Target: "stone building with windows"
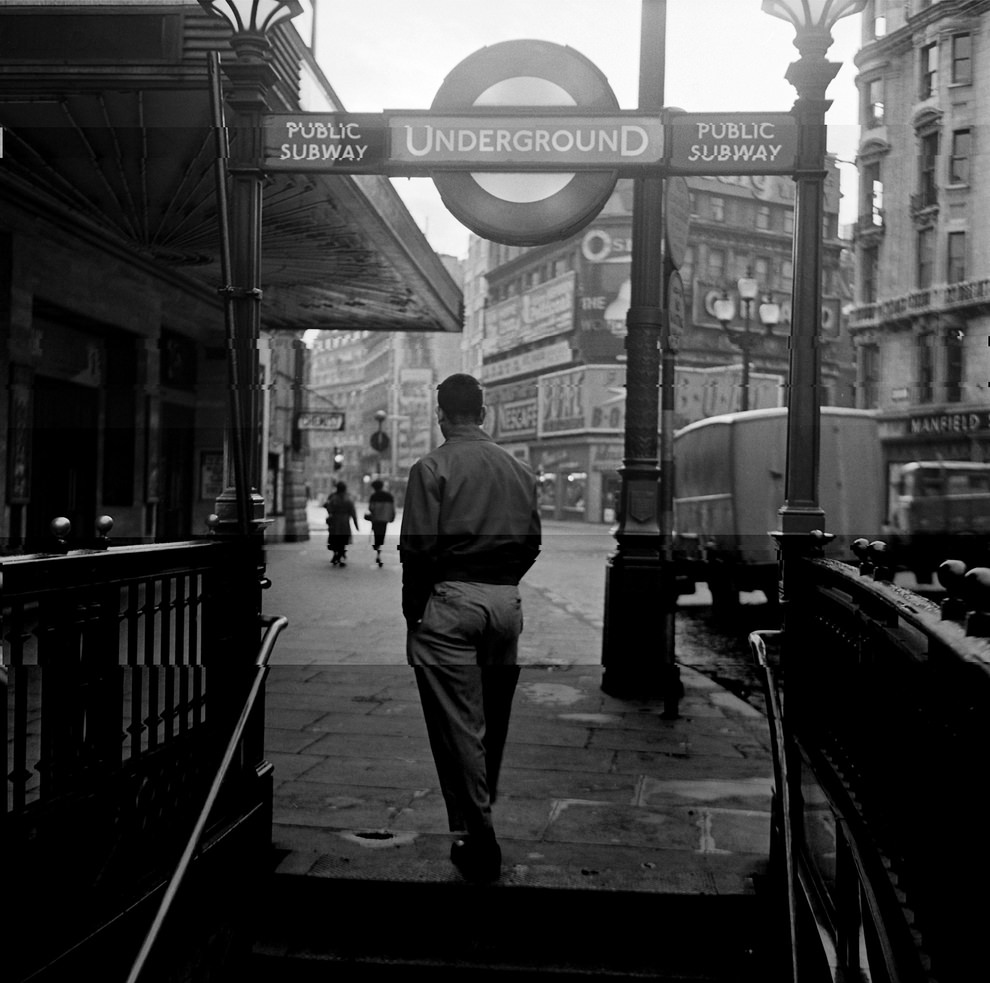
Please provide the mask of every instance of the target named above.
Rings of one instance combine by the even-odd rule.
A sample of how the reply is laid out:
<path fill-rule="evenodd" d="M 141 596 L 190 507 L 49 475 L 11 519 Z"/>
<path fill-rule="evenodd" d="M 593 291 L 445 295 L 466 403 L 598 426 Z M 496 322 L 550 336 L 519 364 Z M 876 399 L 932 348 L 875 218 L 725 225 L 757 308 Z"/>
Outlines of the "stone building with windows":
<path fill-rule="evenodd" d="M 629 308 L 632 249 L 632 181 L 621 180 L 603 209 L 583 231 L 561 242 L 527 248 L 472 241 L 472 248 L 487 248 L 484 298 L 480 369 L 489 408 L 488 426 L 497 440 L 539 472 L 543 515 L 549 518 L 612 522 L 624 450 L 626 312 Z M 754 307 L 748 328 L 753 336 L 748 352 L 750 408 L 782 405 L 788 371 L 794 191 L 790 177 L 693 177 L 686 180 L 689 209 L 688 243 L 680 273 L 684 285 L 685 323 L 677 354 L 675 426 L 740 408 L 743 352 L 736 343 L 746 326 L 737 296 L 730 334 L 716 317 L 715 300 L 736 295 L 738 279 L 748 274 L 757 280 L 759 292 L 779 305 L 779 323 L 764 329 Z M 853 360 L 842 312 L 852 298 L 844 247 L 838 233 L 839 188 L 837 167 L 830 161 L 827 178 L 823 286 L 823 402 L 850 406 L 853 396 Z M 479 293 L 465 282 L 465 299 Z"/>
<path fill-rule="evenodd" d="M 859 205 L 855 229 L 856 299 L 849 320 L 857 355 L 857 406 L 878 409 L 888 487 L 888 516 L 903 465 L 914 460 L 990 461 L 990 359 L 987 348 L 990 331 L 990 165 L 983 147 L 990 104 L 990 3 L 985 0 L 870 1 L 863 15 L 862 47 L 856 58 L 860 98 Z"/>

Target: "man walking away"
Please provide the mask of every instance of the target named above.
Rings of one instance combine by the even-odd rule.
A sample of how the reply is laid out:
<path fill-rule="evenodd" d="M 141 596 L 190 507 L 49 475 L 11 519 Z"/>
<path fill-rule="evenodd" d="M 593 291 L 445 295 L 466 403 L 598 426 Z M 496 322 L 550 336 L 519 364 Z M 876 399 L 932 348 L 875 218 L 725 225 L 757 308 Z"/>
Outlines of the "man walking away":
<path fill-rule="evenodd" d="M 402 606 L 407 625 L 407 657 L 414 670 L 450 828 L 457 836 L 451 847 L 451 860 L 467 880 L 492 881 L 501 875 L 501 851 L 495 835 L 491 806 L 496 798 L 498 778 L 518 675 L 517 648 L 523 622 L 518 583 L 539 555 L 541 536 L 535 477 L 530 469 L 497 445 L 481 426 L 485 416 L 481 384 L 471 375 L 455 374 L 444 380 L 437 389 L 437 417 L 446 442 L 414 464 L 410 470 L 400 534 L 400 556 L 403 566 Z"/>

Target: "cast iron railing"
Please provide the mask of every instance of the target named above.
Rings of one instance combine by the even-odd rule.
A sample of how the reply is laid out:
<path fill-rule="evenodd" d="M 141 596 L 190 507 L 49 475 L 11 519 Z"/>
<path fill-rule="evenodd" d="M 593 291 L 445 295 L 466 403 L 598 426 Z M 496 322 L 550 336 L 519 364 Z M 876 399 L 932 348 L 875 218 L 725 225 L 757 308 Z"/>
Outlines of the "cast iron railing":
<path fill-rule="evenodd" d="M 791 971 L 799 980 L 866 979 L 906 983 L 968 983 L 980 959 L 988 908 L 982 887 L 990 871 L 990 856 L 982 829 L 983 774 L 990 735 L 990 643 L 986 641 L 990 591 L 990 569 L 965 570 L 950 560 L 939 571 L 949 596 L 939 605 L 891 584 L 882 544 L 863 545 L 861 569 L 821 558 L 804 560 L 783 633 L 756 632 L 749 641 L 763 670 L 774 751 L 775 796 L 771 854 L 794 955 Z"/>
<path fill-rule="evenodd" d="M 188 838 L 182 855 L 168 883 L 154 919 L 128 975 L 126 983 L 136 983 L 141 977 L 150 955 L 161 934 L 162 928 L 170 912 L 197 850 L 223 785 L 233 765 L 247 726 L 262 691 L 268 668 L 268 662 L 278 636 L 288 623 L 285 617 L 262 616 L 265 632 L 255 664 L 256 670 L 251 687 L 229 739 L 223 757 L 214 777 L 205 801 Z"/>
<path fill-rule="evenodd" d="M 0 623 L 7 702 L 3 725 L 7 757 L 4 890 L 11 938 L 23 943 L 4 954 L 12 981 L 47 972 L 54 978 L 107 928 L 133 919 L 124 938 L 140 937 L 148 906 L 160 893 L 192 827 L 255 676 L 254 662 L 261 641 L 260 596 L 264 566 L 258 541 L 212 538 L 184 543 L 87 550 L 9 558 L 0 562 Z M 259 700 L 246 724 L 237 759 L 212 811 L 203 840 L 245 846 L 247 836 L 260 856 L 270 842 L 271 768 L 264 760 L 263 701 Z"/>

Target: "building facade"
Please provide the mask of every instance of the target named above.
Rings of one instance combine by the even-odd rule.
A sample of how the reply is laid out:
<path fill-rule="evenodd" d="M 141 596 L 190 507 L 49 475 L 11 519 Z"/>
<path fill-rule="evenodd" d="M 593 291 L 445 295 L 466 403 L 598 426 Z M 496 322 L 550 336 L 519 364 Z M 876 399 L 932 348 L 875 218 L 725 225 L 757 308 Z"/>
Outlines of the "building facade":
<path fill-rule="evenodd" d="M 487 248 L 487 261 L 468 266 L 471 277 L 485 271 L 480 373 L 489 406 L 488 426 L 497 440 L 539 472 L 542 510 L 546 517 L 611 523 L 617 500 L 624 447 L 626 316 L 629 306 L 632 247 L 632 182 L 623 180 L 598 216 L 580 233 L 558 244 L 527 248 L 472 241 L 472 250 Z M 690 220 L 681 276 L 685 299 L 684 326 L 677 350 L 675 421 L 678 428 L 700 418 L 741 409 L 742 358 L 749 359 L 749 407 L 782 406 L 788 370 L 793 219 L 793 181 L 777 177 L 697 177 L 687 180 Z M 838 169 L 830 162 L 827 183 L 823 325 L 824 402 L 849 406 L 853 398 L 853 358 L 842 311 L 852 297 L 838 227 Z M 715 300 L 736 295 L 738 278 L 748 275 L 757 280 L 761 297 L 779 304 L 779 322 L 769 330 L 760 324 L 754 304 L 748 325 L 736 296 L 736 315 L 725 329 L 716 316 Z M 746 355 L 737 343 L 747 329 L 751 334 Z M 465 297 L 481 295 L 481 289 L 466 282 Z"/>
<path fill-rule="evenodd" d="M 912 461 L 990 461 L 990 356 L 990 165 L 982 148 L 990 105 L 990 3 L 985 0 L 912 0 L 908 3 L 872 0 L 863 16 L 863 45 L 856 58 L 860 98 L 859 215 L 854 236 L 858 287 L 849 325 L 857 353 L 857 404 L 878 410 L 888 484 L 888 519 L 903 465 Z"/>
<path fill-rule="evenodd" d="M 438 333 L 388 333 L 335 331 L 320 333 L 311 343 L 306 400 L 309 408 L 341 411 L 341 429 L 310 431 L 306 436 L 308 486 L 313 497 L 323 501 L 338 481 L 343 481 L 357 498 L 364 501 L 370 493 L 369 483 L 377 477 L 383 479 L 401 507 L 410 466 L 442 441 L 435 414 L 437 384 L 448 375 L 462 370 L 461 336 Z"/>

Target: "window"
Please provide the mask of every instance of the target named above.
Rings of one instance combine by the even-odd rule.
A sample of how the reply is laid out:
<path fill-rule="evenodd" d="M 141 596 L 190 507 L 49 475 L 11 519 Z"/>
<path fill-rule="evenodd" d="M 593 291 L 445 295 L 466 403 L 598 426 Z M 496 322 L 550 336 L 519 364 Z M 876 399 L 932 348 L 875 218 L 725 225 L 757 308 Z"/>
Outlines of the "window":
<path fill-rule="evenodd" d="M 770 215 L 771 217 L 771 210 L 769 205 L 761 205 L 757 207 L 756 218 L 756 228 L 760 230 L 769 230 L 771 226 Z"/>
<path fill-rule="evenodd" d="M 969 165 L 971 150 L 971 132 L 968 128 L 954 131 L 952 135 L 951 153 L 949 167 L 949 184 L 969 184 Z"/>
<path fill-rule="evenodd" d="M 886 36 L 886 0 L 875 0 L 873 13 L 872 32 L 873 39 L 878 39 Z"/>
<path fill-rule="evenodd" d="M 920 146 L 920 166 L 919 195 L 921 207 L 926 207 L 937 203 L 936 171 L 939 149 L 939 135 L 937 131 L 925 134 L 921 137 Z"/>
<path fill-rule="evenodd" d="M 937 92 L 938 45 L 934 43 L 921 48 L 921 64 L 919 94 L 919 99 L 923 100 L 931 98 Z"/>
<path fill-rule="evenodd" d="M 946 281 L 950 283 L 962 282 L 966 279 L 966 233 L 961 231 L 948 233 Z"/>
<path fill-rule="evenodd" d="M 919 230 L 917 237 L 917 287 L 923 289 L 931 286 L 933 275 L 934 245 L 934 229 L 930 227 Z"/>
<path fill-rule="evenodd" d="M 875 246 L 863 249 L 861 254 L 862 258 L 861 277 L 861 299 L 863 303 L 871 304 L 877 302 L 878 294 L 879 248 Z"/>
<path fill-rule="evenodd" d="M 708 255 L 708 271 L 710 279 L 714 282 L 718 282 L 723 277 L 725 270 L 725 256 L 724 251 L 716 249 L 710 249 Z"/>
<path fill-rule="evenodd" d="M 946 355 L 945 396 L 947 402 L 960 402 L 962 398 L 964 371 L 964 345 L 965 335 L 963 330 L 959 328 L 951 328 L 945 336 Z"/>
<path fill-rule="evenodd" d="M 865 89 L 864 123 L 866 127 L 877 127 L 883 125 L 884 119 L 884 83 L 881 77 L 868 82 Z"/>
<path fill-rule="evenodd" d="M 879 160 L 863 166 L 861 187 L 862 193 L 862 201 L 860 221 L 861 225 L 876 226 L 883 226 L 883 186 L 880 178 L 881 172 Z"/>
<path fill-rule="evenodd" d="M 866 409 L 872 409 L 878 407 L 880 368 L 880 352 L 878 344 L 867 344 L 859 347 L 860 363 L 860 390 L 858 404 L 859 408 Z"/>
<path fill-rule="evenodd" d="M 967 34 L 953 35 L 951 47 L 952 53 L 952 60 L 951 83 L 956 84 L 968 84 L 972 82 L 971 36 Z"/>
<path fill-rule="evenodd" d="M 720 197 L 712 196 L 710 199 L 711 217 L 713 221 L 723 222 L 725 219 L 725 200 Z"/>
<path fill-rule="evenodd" d="M 792 209 L 787 209 L 784 213 L 784 232 L 787 234 L 793 234 L 794 230 L 794 213 Z"/>
<path fill-rule="evenodd" d="M 756 257 L 753 267 L 753 275 L 760 285 L 763 290 L 771 286 L 771 265 L 770 260 L 766 257 Z"/>
<path fill-rule="evenodd" d="M 917 400 L 921 403 L 928 403 L 932 401 L 934 389 L 934 334 L 928 330 L 917 335 L 917 373 L 918 385 Z"/>

